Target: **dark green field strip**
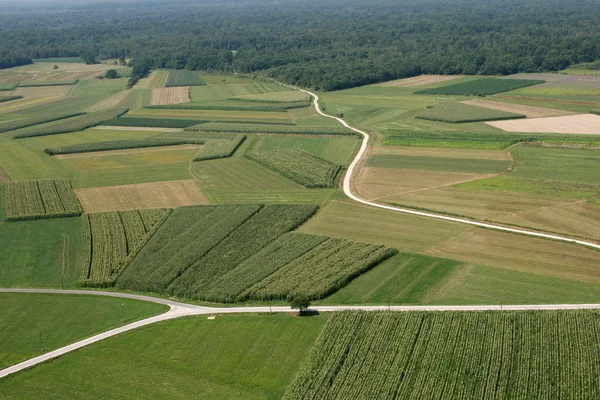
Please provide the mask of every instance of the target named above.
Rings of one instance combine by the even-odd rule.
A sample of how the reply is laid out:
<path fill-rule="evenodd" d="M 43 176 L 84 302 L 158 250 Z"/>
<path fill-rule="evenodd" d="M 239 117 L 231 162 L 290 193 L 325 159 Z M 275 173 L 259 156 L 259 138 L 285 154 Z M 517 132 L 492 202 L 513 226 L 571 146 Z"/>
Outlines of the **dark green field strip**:
<path fill-rule="evenodd" d="M 226 158 L 230 157 L 234 154 L 244 141 L 246 139 L 246 135 L 240 134 L 229 140 L 218 140 L 210 141 L 198 151 L 193 160 L 195 162 L 215 159 Z"/>
<path fill-rule="evenodd" d="M 168 70 L 168 77 L 165 84 L 165 87 L 192 86 L 202 86 L 207 84 L 200 78 L 197 72 L 186 70 Z"/>
<path fill-rule="evenodd" d="M 425 170 L 456 172 L 464 172 L 486 174 L 503 173 L 510 165 L 510 161 L 503 160 L 469 159 L 438 157 L 401 156 L 386 154 L 377 154 L 370 157 L 366 164 L 367 167 Z"/>
<path fill-rule="evenodd" d="M 600 144 L 600 135 L 580 135 L 545 133 L 525 133 L 491 132 L 492 131 L 480 132 L 440 131 L 436 132 L 430 131 L 408 131 L 386 130 L 384 144 L 389 145 L 424 147 L 457 148 L 462 148 L 496 150 L 504 149 L 514 144 L 528 142 L 537 142 L 560 145 L 565 144 L 572 144 L 588 146 L 595 146 Z"/>
<path fill-rule="evenodd" d="M 0 91 L 10 91 L 14 90 L 18 87 L 19 83 L 17 82 L 12 82 L 8 83 L 0 83 Z"/>
<path fill-rule="evenodd" d="M 206 141 L 195 139 L 179 139 L 157 138 L 148 138 L 144 139 L 137 139 L 113 141 L 101 142 L 92 142 L 53 148 L 48 148 L 43 151 L 52 156 L 56 155 L 92 152 L 144 148 L 171 146 L 182 145 L 186 144 L 203 145 Z"/>
<path fill-rule="evenodd" d="M 340 312 L 331 317 L 296 377 L 283 396 L 284 400 L 376 398 L 381 399 L 459 399 L 466 398 L 499 399 L 565 398 L 582 400 L 596 398 L 600 384 L 600 326 L 597 322 L 600 317 L 599 311 L 570 311 L 498 312 L 414 312 L 410 313 Z"/>
<path fill-rule="evenodd" d="M 450 123 L 461 123 L 503 120 L 526 118 L 526 116 L 518 114 L 496 110 L 459 103 L 449 103 L 440 103 L 418 115 L 414 118 Z"/>
<path fill-rule="evenodd" d="M 84 257 L 81 263 L 81 275 L 78 285 L 92 287 L 103 287 L 112 286 L 122 270 L 140 250 L 146 242 L 156 231 L 169 215 L 170 210 L 160 209 L 153 209 L 149 210 L 141 210 L 95 213 L 83 215 L 84 249 Z"/>
<path fill-rule="evenodd" d="M 542 80 L 501 79 L 499 78 L 483 78 L 462 83 L 448 85 L 434 88 L 419 90 L 414 92 L 415 94 L 432 95 L 490 95 L 509 91 L 521 88 L 546 83 Z"/>
<path fill-rule="evenodd" d="M 20 119 L 16 120 L 8 121 L 4 123 L 0 123 L 0 133 L 23 128 L 35 125 L 56 121 L 73 117 L 85 114 L 81 112 L 79 113 L 73 113 L 56 115 L 33 117 Z"/>
<path fill-rule="evenodd" d="M 600 110 L 591 110 L 590 112 L 594 114 L 600 115 Z"/>
<path fill-rule="evenodd" d="M 275 124 L 259 124 L 213 123 L 200 124 L 196 126 L 192 126 L 184 130 L 189 131 L 238 133 L 260 133 L 308 135 L 357 135 L 353 131 L 343 128 L 319 127 L 290 126 L 279 123 Z"/>
<path fill-rule="evenodd" d="M 33 126 L 21 129 L 15 132 L 13 139 L 17 139 L 66 133 L 81 131 L 94 126 L 98 125 L 107 120 L 114 119 L 127 112 L 127 109 L 116 109 L 92 114 L 88 114 L 66 119 L 60 123 L 49 126 Z"/>
<path fill-rule="evenodd" d="M 23 96 L 18 95 L 16 96 L 0 96 L 0 103 L 5 102 L 6 102 L 23 98 Z"/>
<path fill-rule="evenodd" d="M 65 86 L 74 85 L 78 83 L 77 79 L 73 80 L 55 81 L 39 81 L 23 82 L 19 83 L 19 87 L 33 87 L 56 86 Z"/>
<path fill-rule="evenodd" d="M 172 128 L 186 128 L 206 121 L 195 120 L 173 119 L 149 118 L 143 118 L 129 117 L 123 116 L 125 117 L 115 118 L 104 122 L 100 125 L 109 126 L 122 126 L 145 127 Z"/>
<path fill-rule="evenodd" d="M 149 106 L 144 108 L 151 109 L 173 109 L 196 110 L 214 110 L 237 111 L 250 111 L 273 112 L 279 112 L 291 109 L 302 108 L 311 106 L 309 101 L 278 103 L 268 103 L 246 102 L 241 101 L 232 102 L 228 101 L 223 103 L 217 102 L 213 102 L 210 104 L 184 103 L 180 104 L 162 105 Z"/>
<path fill-rule="evenodd" d="M 65 180 L 34 180 L 30 181 L 9 181 L 2 183 L 3 187 L 3 210 L 6 221 L 17 221 L 76 216 L 82 214 L 83 210 L 79 201 L 72 189 L 69 181 Z"/>
<path fill-rule="evenodd" d="M 262 165 L 308 188 L 332 188 L 337 187 L 338 180 L 343 166 L 315 156 L 302 150 L 287 151 L 283 150 L 268 152 L 246 153 L 245 157 Z"/>

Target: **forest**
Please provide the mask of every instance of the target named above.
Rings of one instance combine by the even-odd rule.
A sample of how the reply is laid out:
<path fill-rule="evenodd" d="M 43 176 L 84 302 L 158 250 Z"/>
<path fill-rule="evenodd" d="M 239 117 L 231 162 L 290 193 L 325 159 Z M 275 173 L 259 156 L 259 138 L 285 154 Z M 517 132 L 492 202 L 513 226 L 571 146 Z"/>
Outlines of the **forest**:
<path fill-rule="evenodd" d="M 134 0 L 122 3 L 52 3 L 35 8 L 24 5 L 0 5 L 0 68 L 24 64 L 38 58 L 94 55 L 99 59 L 126 57 L 133 60 L 134 77 L 154 68 L 232 71 L 263 74 L 282 81 L 320 90 L 336 90 L 424 73 L 505 75 L 520 72 L 555 71 L 580 62 L 591 62 L 600 59 L 600 2 L 593 0 L 448 0 L 381 0 L 374 2 L 359 0 L 298 1 L 240 0 L 175 2 Z"/>

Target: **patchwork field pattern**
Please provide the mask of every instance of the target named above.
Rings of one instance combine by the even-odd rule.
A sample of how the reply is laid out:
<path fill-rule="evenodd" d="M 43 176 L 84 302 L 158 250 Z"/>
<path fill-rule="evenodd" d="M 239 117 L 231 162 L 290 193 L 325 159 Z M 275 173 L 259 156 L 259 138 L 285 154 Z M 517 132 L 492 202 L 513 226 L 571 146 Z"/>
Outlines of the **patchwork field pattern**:
<path fill-rule="evenodd" d="M 189 87 L 176 87 L 172 88 L 169 87 L 165 88 L 156 88 L 152 89 L 152 94 L 150 104 L 153 105 L 164 105 L 186 103 L 190 102 Z"/>
<path fill-rule="evenodd" d="M 555 117 L 556 116 L 573 115 L 577 113 L 564 110 L 541 107 L 529 106 L 517 104 L 513 104 L 499 101 L 493 101 L 481 99 L 471 99 L 461 103 L 475 106 L 512 113 L 520 114 L 524 115 L 528 118 Z"/>
<path fill-rule="evenodd" d="M 83 210 L 79 201 L 72 190 L 70 183 L 66 180 L 40 180 L 36 181 L 7 181 L 3 183 L 3 199 L 4 213 L 6 220 L 13 221 L 76 216 L 81 214 Z"/>
<path fill-rule="evenodd" d="M 46 123 L 77 116 L 84 113 L 71 113 L 69 114 L 64 114 L 49 116 L 44 116 L 25 118 L 9 121 L 0 124 L 0 133 L 27 127 L 40 124 Z"/>
<path fill-rule="evenodd" d="M 487 122 L 488 124 L 509 132 L 545 132 L 554 133 L 577 134 L 600 134 L 600 116 L 592 114 L 584 114 L 582 115 L 564 116 L 558 117 L 540 118 L 515 121 L 503 121 Z"/>
<path fill-rule="evenodd" d="M 84 244 L 84 256 L 81 269 L 81 277 L 78 283 L 82 286 L 95 287 L 103 287 L 112 286 L 116 278 L 123 269 L 164 221 L 169 214 L 169 210 L 161 209 L 126 211 L 84 214 L 83 218 Z"/>
<path fill-rule="evenodd" d="M 333 163 L 327 160 L 315 156 L 302 150 L 297 150 L 293 151 L 281 151 L 250 153 L 246 153 L 245 157 L 262 165 L 308 188 L 332 188 L 337 186 L 337 182 L 343 167 L 339 164 Z"/>
<path fill-rule="evenodd" d="M 507 112 L 460 103 L 447 102 L 438 104 L 416 116 L 416 118 L 449 123 L 457 123 L 476 122 L 525 118 L 524 115 Z"/>
<path fill-rule="evenodd" d="M 213 140 L 204 145 L 194 157 L 193 161 L 204 161 L 214 159 L 226 158 L 231 157 L 246 139 L 246 135 L 240 134 L 229 140 Z"/>
<path fill-rule="evenodd" d="M 80 200 L 86 213 L 109 211 L 150 209 L 161 208 L 174 208 L 188 206 L 209 204 L 207 200 L 192 179 L 175 181 L 105 187 L 82 189 L 74 190 Z"/>
<path fill-rule="evenodd" d="M 482 95 L 490 95 L 509 91 L 529 86 L 541 84 L 545 82 L 544 80 L 509 79 L 489 78 L 484 78 L 461 83 L 416 91 L 415 94 L 432 95 L 471 95 L 475 96 Z"/>
<path fill-rule="evenodd" d="M 419 76 L 390 81 L 380 84 L 380 86 L 389 87 L 415 87 L 444 82 L 463 77 L 460 75 L 421 75 Z"/>
<path fill-rule="evenodd" d="M 283 397 L 286 400 L 370 398 L 386 399 L 435 398 L 451 399 L 476 397 L 490 399 L 570 398 L 583 399 L 594 397 L 600 384 L 599 373 L 600 355 L 595 349 L 599 346 L 600 329 L 596 321 L 599 316 L 598 311 L 542 311 L 538 312 L 495 312 L 395 313 L 343 312 L 334 314 L 329 320 L 311 352 Z M 589 372 L 581 376 L 582 369 Z"/>
<path fill-rule="evenodd" d="M 168 77 L 165 84 L 165 87 L 193 86 L 197 86 L 206 85 L 206 84 L 200 77 L 197 72 L 186 70 L 168 70 Z"/>
<path fill-rule="evenodd" d="M 152 148 L 183 145 L 202 145 L 206 142 L 202 140 L 188 139 L 160 138 L 148 138 L 144 139 L 138 139 L 97 142 L 85 143 L 60 147 L 43 149 L 45 153 L 52 156 L 59 155 L 111 151 L 116 150 Z"/>

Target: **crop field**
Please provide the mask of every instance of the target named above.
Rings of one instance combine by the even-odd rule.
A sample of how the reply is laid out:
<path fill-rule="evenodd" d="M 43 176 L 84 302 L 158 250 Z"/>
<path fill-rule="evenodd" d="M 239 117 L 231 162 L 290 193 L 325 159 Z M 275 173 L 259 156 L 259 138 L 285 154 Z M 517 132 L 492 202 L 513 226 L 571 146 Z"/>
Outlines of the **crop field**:
<path fill-rule="evenodd" d="M 197 103 L 208 102 L 213 101 L 226 100 L 233 97 L 249 95 L 258 95 L 275 92 L 279 93 L 288 92 L 294 92 L 290 89 L 274 83 L 270 83 L 254 82 L 250 81 L 250 83 L 224 84 L 191 87 L 190 91 L 192 102 Z"/>
<path fill-rule="evenodd" d="M 586 399 L 595 396 L 598 385 L 598 339 L 597 311 L 541 311 L 535 312 L 390 313 L 344 312 L 335 314 L 330 318 L 316 344 L 282 399 L 351 398 L 366 398 L 372 396 L 382 399 L 427 398 L 453 399 L 469 397 L 527 399 L 535 397 Z M 590 371 L 582 379 L 581 370 Z M 572 329 L 574 323 L 579 329 Z"/>
<path fill-rule="evenodd" d="M 203 103 L 194 103 L 180 102 L 181 104 L 152 105 L 146 108 L 153 109 L 192 110 L 212 110 L 241 111 L 274 112 L 280 112 L 293 109 L 306 108 L 310 106 L 310 102 L 307 100 L 303 101 L 285 102 L 270 102 L 248 101 L 236 99 L 238 100 L 220 101 L 211 102 L 207 104 Z"/>
<path fill-rule="evenodd" d="M 509 132 L 543 132 L 573 134 L 600 134 L 600 116 L 592 114 L 577 115 L 531 119 L 515 121 L 502 121 L 488 122 L 488 124 Z"/>
<path fill-rule="evenodd" d="M 22 99 L 24 97 L 22 96 L 0 96 L 0 103 L 6 102 L 14 100 Z"/>
<path fill-rule="evenodd" d="M 335 188 L 338 184 L 338 180 L 343 169 L 342 165 L 320 158 L 302 150 L 287 151 L 278 151 L 254 153 L 245 153 L 245 157 L 262 165 L 308 188 Z"/>
<path fill-rule="evenodd" d="M 77 116 L 83 113 L 72 113 L 70 114 L 65 114 L 45 116 L 34 117 L 18 119 L 0 123 L 0 133 L 6 132 L 35 125 L 37 125 Z"/>
<path fill-rule="evenodd" d="M 185 128 L 194 125 L 196 125 L 201 121 L 197 120 L 163 119 L 153 118 L 139 118 L 124 116 L 106 121 L 101 124 L 102 126 L 133 127 L 147 127 L 170 128 Z"/>
<path fill-rule="evenodd" d="M 152 94 L 150 104 L 153 105 L 164 105 L 185 103 L 190 102 L 189 91 L 189 87 L 168 87 L 166 88 L 156 88 L 152 89 Z"/>
<path fill-rule="evenodd" d="M 186 70 L 169 70 L 167 79 L 165 83 L 165 87 L 193 86 L 201 86 L 206 84 L 200 77 L 197 72 Z"/>
<path fill-rule="evenodd" d="M 3 306 L 0 311 L 0 339 L 3 344 L 0 353 L 0 370 L 42 354 L 40 346 L 40 332 L 41 334 L 45 353 L 101 332 L 129 322 L 166 311 L 166 306 L 132 300 L 86 296 L 66 295 L 2 293 L 0 297 Z M 120 307 L 126 312 L 123 319 Z"/>
<path fill-rule="evenodd" d="M 438 104 L 418 115 L 414 118 L 451 123 L 458 123 L 490 121 L 525 118 L 525 115 L 518 114 L 460 103 L 447 102 Z"/>
<path fill-rule="evenodd" d="M 179 181 L 163 182 L 106 187 L 83 189 L 75 190 L 85 212 L 89 213 L 94 212 L 164 208 L 174 208 L 187 206 L 208 204 L 208 202 L 193 180 L 183 180 Z"/>
<path fill-rule="evenodd" d="M 272 92 L 256 94 L 253 94 L 234 96 L 228 99 L 232 100 L 239 100 L 256 102 L 275 103 L 295 102 L 308 101 L 310 97 L 305 93 L 294 90 L 278 92 Z"/>
<path fill-rule="evenodd" d="M 463 77 L 460 75 L 422 75 L 414 77 L 401 79 L 390 81 L 380 84 L 381 86 L 388 87 L 415 87 L 444 82 Z"/>
<path fill-rule="evenodd" d="M 83 219 L 83 229 L 84 255 L 81 265 L 81 277 L 78 283 L 82 286 L 97 287 L 105 287 L 114 285 L 115 280 L 128 263 L 138 252 L 169 215 L 168 209 L 153 209 L 149 210 L 138 210 L 84 214 Z"/>
<path fill-rule="evenodd" d="M 31 81 L 19 83 L 19 87 L 33 87 L 56 86 L 70 86 L 74 85 L 78 83 L 78 79 L 73 79 L 75 80 L 62 80 L 40 81 Z"/>
<path fill-rule="evenodd" d="M 128 116 L 142 118 L 153 118 L 164 119 L 168 118 L 177 119 L 197 119 L 201 121 L 221 121 L 226 122 L 231 121 L 233 122 L 256 123 L 293 124 L 291 118 L 287 111 L 265 112 L 246 110 L 247 111 L 239 110 L 233 111 L 223 110 L 165 109 L 147 108 L 145 109 L 133 110 L 128 113 Z"/>
<path fill-rule="evenodd" d="M 39 136 L 51 135 L 81 131 L 100 124 L 105 121 L 115 118 L 127 112 L 127 109 L 116 109 L 92 114 L 88 114 L 66 119 L 57 124 L 50 126 L 43 125 L 37 126 L 38 125 L 20 129 L 14 132 L 13 139 L 20 139 Z"/>
<path fill-rule="evenodd" d="M 204 317 L 184 318 L 163 322 L 103 341 L 11 377 L 0 381 L 0 392 L 8 398 L 34 398 L 42 396 L 46 399 L 77 398 L 83 400 L 95 400 L 101 395 L 117 400 L 137 398 L 151 399 L 159 395 L 173 399 L 186 399 L 204 396 L 208 399 L 246 399 L 251 400 L 280 399 L 313 345 L 329 316 L 323 315 L 306 318 L 284 315 L 264 315 L 222 315 L 211 321 Z M 80 388 L 83 382 L 87 382 L 85 391 Z M 281 362 L 285 362 L 285 368 L 281 368 Z"/>
<path fill-rule="evenodd" d="M 457 84 L 453 84 L 444 86 L 416 91 L 415 94 L 430 95 L 470 95 L 475 96 L 490 95 L 509 91 L 529 86 L 538 85 L 544 83 L 544 80 L 522 79 L 510 79 L 488 78 L 483 78 Z"/>
<path fill-rule="evenodd" d="M 205 123 L 186 128 L 185 131 L 215 132 L 236 133 L 280 134 L 301 135 L 348 135 L 355 136 L 356 134 L 352 131 L 344 128 L 299 126 L 276 125 L 250 124 L 213 123 Z"/>
<path fill-rule="evenodd" d="M 193 159 L 194 162 L 231 157 L 242 144 L 246 138 L 246 135 L 240 134 L 228 140 L 214 140 L 210 141 L 200 149 Z"/>
<path fill-rule="evenodd" d="M 461 103 L 495 110 L 525 115 L 528 118 L 553 117 L 557 116 L 572 115 L 576 113 L 564 110 L 540 107 L 522 105 L 520 104 L 513 104 L 499 101 L 495 101 L 480 99 L 474 99 L 470 100 L 464 101 Z"/>
<path fill-rule="evenodd" d="M 5 82 L 0 82 L 0 91 L 12 91 L 16 89 L 18 87 L 19 83 L 17 82 L 11 82 L 3 83 Z"/>
<path fill-rule="evenodd" d="M 143 139 L 136 139 L 112 141 L 85 143 L 60 147 L 43 149 L 45 153 L 51 156 L 82 153 L 100 152 L 129 149 L 140 149 L 162 147 L 183 145 L 187 144 L 194 145 L 203 145 L 206 141 L 194 139 L 155 138 L 147 138 Z"/>
<path fill-rule="evenodd" d="M 246 205 L 242 206 L 230 206 L 187 208 L 176 209 L 165 225 L 157 232 L 124 272 L 117 282 L 119 288 L 171 293 L 177 296 L 191 298 L 202 298 L 203 293 L 211 288 L 213 281 L 234 268 L 247 258 L 256 253 L 283 234 L 299 226 L 316 211 L 316 206 L 297 206 L 275 205 L 269 206 Z"/>
<path fill-rule="evenodd" d="M 3 183 L 3 197 L 4 215 L 7 221 L 15 221 L 48 218 L 53 218 L 75 216 L 80 215 L 83 210 L 68 181 L 64 180 L 40 180 L 36 181 L 8 181 Z"/>
<path fill-rule="evenodd" d="M 375 154 L 369 158 L 366 164 L 367 167 L 384 168 L 409 169 L 416 170 L 430 170 L 448 172 L 487 174 L 502 173 L 510 166 L 510 161 L 506 160 L 459 158 L 424 156 L 399 156 L 392 154 Z"/>

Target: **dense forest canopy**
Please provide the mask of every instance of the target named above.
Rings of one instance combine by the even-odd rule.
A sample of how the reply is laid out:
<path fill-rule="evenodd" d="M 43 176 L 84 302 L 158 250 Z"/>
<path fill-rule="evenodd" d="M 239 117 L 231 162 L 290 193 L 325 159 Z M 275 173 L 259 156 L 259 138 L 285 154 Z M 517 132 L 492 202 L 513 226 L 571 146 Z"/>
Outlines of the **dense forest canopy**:
<path fill-rule="evenodd" d="M 226 0 L 222 1 L 194 1 L 182 3 L 145 2 L 69 4 L 61 3 L 25 8 L 12 5 L 0 10 L 0 68 L 25 62 L 28 58 L 79 56 L 92 53 L 101 58 L 117 58 L 123 55 L 133 59 L 139 71 L 155 68 L 174 68 L 232 70 L 243 72 L 265 71 L 267 75 L 283 81 L 324 90 L 334 90 L 424 73 L 447 74 L 503 74 L 557 70 L 578 62 L 590 62 L 600 58 L 600 3 L 596 0 L 378 0 L 278 1 Z"/>

